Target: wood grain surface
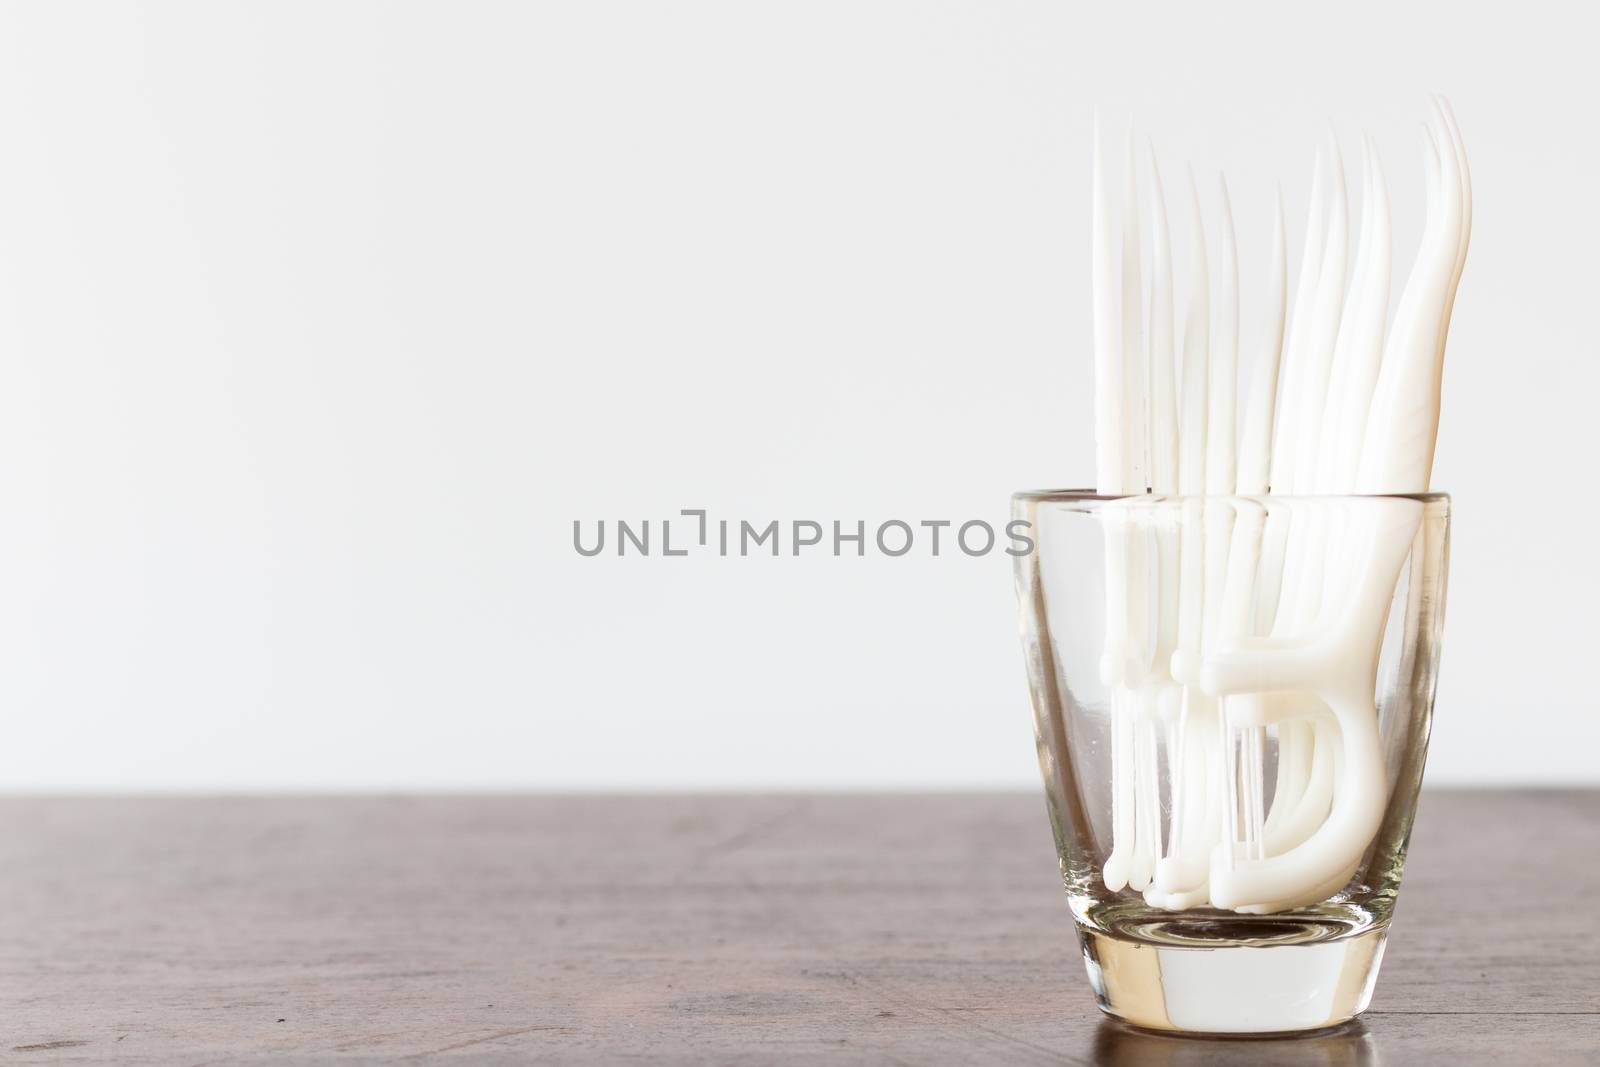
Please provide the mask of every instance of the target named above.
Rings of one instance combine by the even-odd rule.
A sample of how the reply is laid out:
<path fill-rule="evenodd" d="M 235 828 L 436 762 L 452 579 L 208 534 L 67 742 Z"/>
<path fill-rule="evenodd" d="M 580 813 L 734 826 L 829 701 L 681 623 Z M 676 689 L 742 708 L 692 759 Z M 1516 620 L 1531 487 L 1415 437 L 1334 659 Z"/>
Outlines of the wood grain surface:
<path fill-rule="evenodd" d="M 1342 1033 L 1293 1040 L 1215 1041 L 1148 1036 L 1105 1021 L 1093 1007 L 1059 882 L 1042 799 L 1036 795 L 185 799 L 7 799 L 0 802 L 0 1042 L 0 1063 L 313 1064 L 400 1062 L 734 1064 L 1523 1064 L 1600 1062 L 1600 792 L 1430 792 L 1424 797 L 1400 905 L 1372 1012 Z"/>

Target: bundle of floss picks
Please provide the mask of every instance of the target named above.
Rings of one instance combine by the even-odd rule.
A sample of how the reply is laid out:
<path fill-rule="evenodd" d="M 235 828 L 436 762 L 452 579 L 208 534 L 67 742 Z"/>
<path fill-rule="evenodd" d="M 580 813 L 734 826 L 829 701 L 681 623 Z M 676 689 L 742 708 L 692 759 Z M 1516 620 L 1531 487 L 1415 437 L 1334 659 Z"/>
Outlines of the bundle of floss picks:
<path fill-rule="evenodd" d="M 1106 613 L 1101 678 L 1109 690 L 1112 721 L 1112 848 L 1101 873 L 1109 890 L 1136 889 L 1152 907 L 1175 910 L 1206 906 L 1259 915 L 1323 901 L 1348 883 L 1379 828 L 1388 788 L 1374 700 L 1378 650 L 1393 593 L 1421 521 L 1420 502 L 1382 495 L 1424 493 L 1430 486 L 1446 337 L 1471 230 L 1471 183 L 1463 143 L 1448 101 L 1433 98 L 1422 144 L 1427 216 L 1415 259 L 1390 320 L 1392 242 L 1388 186 L 1376 146 L 1363 137 L 1359 171 L 1359 221 L 1353 237 L 1346 171 L 1339 142 L 1330 130 L 1313 166 L 1310 208 L 1292 291 L 1282 196 L 1278 195 L 1261 320 L 1239 408 L 1240 272 L 1227 181 L 1206 197 L 1216 205 L 1216 231 L 1207 234 L 1200 188 L 1190 170 L 1176 193 L 1190 237 L 1181 328 L 1175 324 L 1174 268 L 1165 188 L 1153 146 L 1141 156 L 1129 134 L 1119 204 L 1098 120 L 1094 137 L 1092 260 L 1097 492 L 1114 500 L 1104 507 Z M 1178 523 L 1140 523 L 1139 494 L 1183 497 Z M 1270 729 L 1276 733 L 1276 765 L 1270 794 L 1265 780 Z"/>

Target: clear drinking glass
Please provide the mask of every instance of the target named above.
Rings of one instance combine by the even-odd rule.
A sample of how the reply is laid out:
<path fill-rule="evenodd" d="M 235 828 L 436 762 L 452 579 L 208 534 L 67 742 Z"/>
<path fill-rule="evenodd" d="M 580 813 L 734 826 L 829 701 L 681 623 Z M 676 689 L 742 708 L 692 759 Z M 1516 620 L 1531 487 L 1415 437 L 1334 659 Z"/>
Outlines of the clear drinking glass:
<path fill-rule="evenodd" d="M 1447 562 L 1449 500 L 1443 494 L 1349 497 L 1102 497 L 1079 490 L 1017 493 L 1013 517 L 1029 522 L 1034 549 L 1017 560 L 1016 577 L 1040 762 L 1064 880 L 1092 987 L 1103 1011 L 1136 1025 L 1170 1031 L 1248 1033 L 1303 1031 L 1340 1024 L 1367 1008 L 1382 956 L 1422 777 L 1438 666 Z"/>

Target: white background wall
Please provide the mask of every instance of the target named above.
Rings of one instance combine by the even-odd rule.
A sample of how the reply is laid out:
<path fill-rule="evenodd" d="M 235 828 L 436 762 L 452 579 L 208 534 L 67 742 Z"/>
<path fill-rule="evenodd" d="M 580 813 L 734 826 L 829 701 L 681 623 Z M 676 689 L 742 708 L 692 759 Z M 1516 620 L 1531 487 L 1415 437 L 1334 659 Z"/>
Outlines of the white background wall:
<path fill-rule="evenodd" d="M 1445 4 L 1248 7 L 886 2 L 571 3 L 8 5 L 0 17 L 0 785 L 7 789 L 1031 786 L 1036 775 L 1007 558 L 580 559 L 571 547 L 571 520 L 660 517 L 693 506 L 730 518 L 1003 518 L 1010 490 L 1089 481 L 1088 155 L 1091 106 L 1155 136 L 1171 183 L 1190 160 L 1207 190 L 1228 170 L 1242 235 L 1247 353 L 1259 315 L 1271 186 L 1282 180 L 1297 232 L 1319 123 L 1333 119 L 1354 162 L 1359 130 L 1376 135 L 1392 178 L 1401 276 L 1420 225 L 1417 131 L 1430 90 L 1452 95 L 1472 156 L 1478 213 L 1451 341 L 1436 483 L 1457 499 L 1450 616 L 1430 778 L 1436 783 L 1596 781 L 1600 715 L 1594 679 L 1596 342 L 1595 25 L 1570 4 L 1522 3 L 1510 18 Z"/>

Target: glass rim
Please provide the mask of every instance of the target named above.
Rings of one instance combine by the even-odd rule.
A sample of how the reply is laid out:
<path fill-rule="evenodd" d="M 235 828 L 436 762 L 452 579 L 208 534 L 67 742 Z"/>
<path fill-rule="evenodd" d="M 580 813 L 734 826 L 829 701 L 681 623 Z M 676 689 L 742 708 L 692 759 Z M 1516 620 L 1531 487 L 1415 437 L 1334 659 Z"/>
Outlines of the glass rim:
<path fill-rule="evenodd" d="M 1323 493 L 1296 494 L 1292 493 L 1244 494 L 1160 494 L 1150 491 L 1122 494 L 1102 494 L 1092 489 L 1038 489 L 1017 491 L 1012 494 L 1013 501 L 1038 503 L 1045 502 L 1087 504 L 1129 501 L 1152 503 L 1175 503 L 1187 501 L 1207 501 L 1245 500 L 1264 503 L 1279 502 L 1318 502 L 1404 499 L 1429 504 L 1442 502 L 1448 504 L 1451 499 L 1448 493 L 1437 491 L 1414 493 L 1359 493 L 1345 494 Z"/>

